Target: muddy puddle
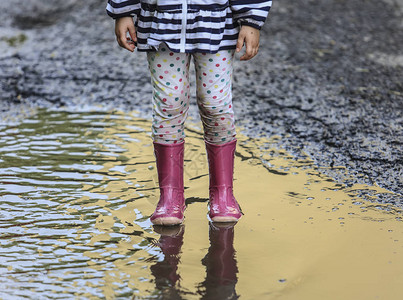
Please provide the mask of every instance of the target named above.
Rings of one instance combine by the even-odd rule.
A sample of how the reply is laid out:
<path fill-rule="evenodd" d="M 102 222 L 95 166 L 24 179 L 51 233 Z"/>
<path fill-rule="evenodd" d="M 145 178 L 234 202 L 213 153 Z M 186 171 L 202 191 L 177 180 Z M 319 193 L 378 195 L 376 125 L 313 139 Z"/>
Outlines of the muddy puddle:
<path fill-rule="evenodd" d="M 319 172 L 309 160 L 295 159 L 284 151 L 271 147 L 277 137 L 252 139 L 239 133 L 234 176 L 234 193 L 245 214 L 236 226 L 220 226 L 207 221 L 208 168 L 200 123 L 187 120 L 185 155 L 185 194 L 188 204 L 184 226 L 171 228 L 153 227 L 148 218 L 154 210 L 159 193 L 150 132 L 151 123 L 136 112 L 129 113 L 48 111 L 43 110 L 17 124 L 0 126 L 0 298 L 7 299 L 279 299 L 401 299 L 403 276 L 403 232 L 402 213 L 396 208 L 361 199 L 359 195 L 366 191 L 373 196 L 389 192 L 375 186 L 356 185 L 349 188 L 336 183 Z"/>

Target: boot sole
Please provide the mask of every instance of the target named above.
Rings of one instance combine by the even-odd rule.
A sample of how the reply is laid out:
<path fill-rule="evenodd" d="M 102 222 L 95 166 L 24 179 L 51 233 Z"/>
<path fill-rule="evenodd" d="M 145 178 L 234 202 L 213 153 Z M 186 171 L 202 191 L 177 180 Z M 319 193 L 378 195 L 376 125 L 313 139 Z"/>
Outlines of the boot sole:
<path fill-rule="evenodd" d="M 175 217 L 161 217 L 163 218 L 158 218 L 151 221 L 154 225 L 159 225 L 168 226 L 179 225 L 184 221 Z"/>
<path fill-rule="evenodd" d="M 236 222 L 240 219 L 235 217 L 221 216 L 217 216 L 213 218 L 209 218 L 213 221 L 212 222 L 222 223 L 235 222 Z"/>

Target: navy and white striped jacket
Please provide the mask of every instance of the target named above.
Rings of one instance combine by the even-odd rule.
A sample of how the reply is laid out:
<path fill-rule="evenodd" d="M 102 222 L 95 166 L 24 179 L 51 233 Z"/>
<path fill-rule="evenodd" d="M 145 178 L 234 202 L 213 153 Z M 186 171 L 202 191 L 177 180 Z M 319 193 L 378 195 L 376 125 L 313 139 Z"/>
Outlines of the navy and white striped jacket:
<path fill-rule="evenodd" d="M 235 49 L 239 31 L 239 25 L 246 25 L 261 29 L 268 15 L 272 1 L 262 0 L 108 0 L 106 9 L 109 16 L 115 19 L 124 16 L 131 16 L 135 18 L 138 39 L 137 46 L 138 51 L 148 51 L 157 49 L 160 43 L 165 42 L 172 52 L 188 53 L 195 52 L 215 53 L 221 50 Z"/>

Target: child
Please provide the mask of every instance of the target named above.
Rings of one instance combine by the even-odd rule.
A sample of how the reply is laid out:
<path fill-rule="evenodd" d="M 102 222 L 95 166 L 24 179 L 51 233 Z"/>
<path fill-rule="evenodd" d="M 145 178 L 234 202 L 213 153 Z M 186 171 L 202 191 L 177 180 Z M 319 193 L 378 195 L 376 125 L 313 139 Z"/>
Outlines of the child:
<path fill-rule="evenodd" d="M 242 214 L 240 208 L 233 194 L 234 153 L 236 146 L 236 137 L 234 113 L 232 105 L 232 64 L 235 51 L 239 53 L 245 43 L 246 50 L 239 60 L 249 60 L 258 53 L 260 30 L 266 20 L 272 1 L 256 0 L 108 0 L 107 13 L 116 20 L 115 32 L 119 46 L 133 52 L 136 47 L 138 51 L 146 51 L 153 89 L 153 113 L 152 136 L 160 189 L 160 198 L 155 211 L 151 217 L 151 223 L 158 225 L 176 225 L 183 222 L 185 209 L 184 184 L 183 186 L 184 125 L 188 112 L 190 96 L 189 89 L 189 67 L 192 56 L 195 64 L 197 88 L 197 103 L 203 126 L 205 143 L 209 167 L 209 217 L 214 222 L 237 222 Z"/>

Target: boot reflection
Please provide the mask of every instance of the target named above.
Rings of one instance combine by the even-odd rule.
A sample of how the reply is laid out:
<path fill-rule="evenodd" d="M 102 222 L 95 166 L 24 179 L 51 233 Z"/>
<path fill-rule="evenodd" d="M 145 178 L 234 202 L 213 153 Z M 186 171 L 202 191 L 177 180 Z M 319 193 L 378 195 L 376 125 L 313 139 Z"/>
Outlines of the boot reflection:
<path fill-rule="evenodd" d="M 235 250 L 233 245 L 234 235 L 234 227 L 236 223 L 214 223 L 210 222 L 209 236 L 210 240 L 210 246 L 207 255 L 203 258 L 202 263 L 206 268 L 206 277 L 204 282 L 199 285 L 199 292 L 202 296 L 202 299 L 215 299 L 219 300 L 230 299 L 238 299 L 239 297 L 236 293 L 237 274 L 238 272 L 237 263 L 235 257 Z"/>
<path fill-rule="evenodd" d="M 153 226 L 155 232 L 161 234 L 158 244 L 164 255 L 164 260 L 155 264 L 150 268 L 152 274 L 155 278 L 155 285 L 160 297 L 157 299 L 182 299 L 179 293 L 178 284 L 179 286 L 180 276 L 177 271 L 180 260 L 181 247 L 183 243 L 184 227 L 183 225 L 173 226 L 158 226 Z"/>

